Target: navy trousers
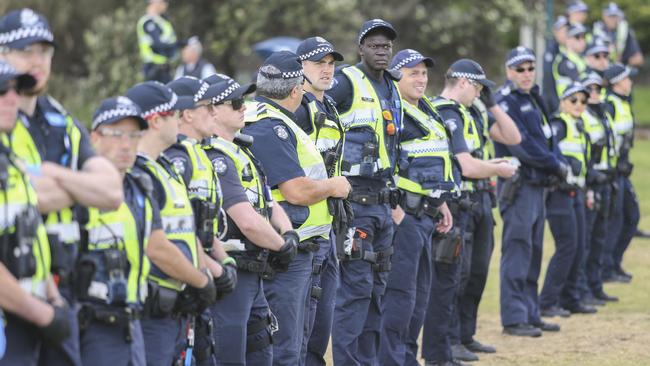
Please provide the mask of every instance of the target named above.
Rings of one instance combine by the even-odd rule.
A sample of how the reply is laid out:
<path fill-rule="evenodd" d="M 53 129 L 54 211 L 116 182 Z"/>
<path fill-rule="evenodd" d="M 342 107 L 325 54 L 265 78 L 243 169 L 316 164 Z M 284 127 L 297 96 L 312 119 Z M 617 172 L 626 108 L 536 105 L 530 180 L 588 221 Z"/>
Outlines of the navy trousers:
<path fill-rule="evenodd" d="M 376 272 L 370 262 L 362 260 L 340 261 L 339 286 L 337 290 L 332 339 L 334 364 L 342 366 L 367 365 L 373 365 L 377 363 L 377 357 L 380 335 L 381 309 L 380 304 L 384 293 L 388 272 Z M 387 249 L 392 245 L 393 231 L 393 225 L 390 206 L 386 204 L 376 205 L 364 205 L 352 203 L 355 218 L 352 227 L 362 231 L 367 235 L 365 239 L 359 240 L 364 251 L 375 252 Z"/>
<path fill-rule="evenodd" d="M 82 332 L 80 341 L 82 361 L 84 365 L 111 366 L 142 366 L 146 365 L 144 340 L 140 322 L 136 320 L 129 323 L 131 335 L 131 342 L 125 341 L 125 328 L 118 326 L 109 325 L 96 321 L 92 321 L 86 329 Z"/>
<path fill-rule="evenodd" d="M 436 219 L 426 215 L 419 217 L 407 214 L 396 228 L 393 242 L 394 252 L 392 259 L 392 268 L 387 281 L 386 291 L 382 303 L 382 318 L 381 337 L 379 351 L 380 365 L 419 365 L 417 358 L 417 340 L 424 321 L 424 315 L 430 294 L 431 280 L 431 241 Z M 414 334 L 416 339 L 411 339 Z"/>
<path fill-rule="evenodd" d="M 540 315 L 538 293 L 538 280 L 540 272 L 542 257 L 545 214 L 545 188 L 524 183 L 511 204 L 500 204 L 500 212 L 504 223 L 502 239 L 502 254 L 500 264 L 500 305 L 502 325 L 506 327 L 520 323 L 531 324 L 541 322 Z"/>

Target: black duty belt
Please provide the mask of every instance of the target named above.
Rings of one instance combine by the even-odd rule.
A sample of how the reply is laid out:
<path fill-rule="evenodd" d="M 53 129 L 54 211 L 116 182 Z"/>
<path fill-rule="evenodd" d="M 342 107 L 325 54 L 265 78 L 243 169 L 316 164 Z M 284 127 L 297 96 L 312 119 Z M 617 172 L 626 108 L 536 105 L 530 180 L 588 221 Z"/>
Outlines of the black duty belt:
<path fill-rule="evenodd" d="M 399 191 L 395 190 L 387 189 L 383 189 L 379 192 L 357 192 L 353 191 L 348 198 L 350 201 L 364 205 L 389 204 L 393 205 L 393 203 L 397 204 L 399 200 Z"/>

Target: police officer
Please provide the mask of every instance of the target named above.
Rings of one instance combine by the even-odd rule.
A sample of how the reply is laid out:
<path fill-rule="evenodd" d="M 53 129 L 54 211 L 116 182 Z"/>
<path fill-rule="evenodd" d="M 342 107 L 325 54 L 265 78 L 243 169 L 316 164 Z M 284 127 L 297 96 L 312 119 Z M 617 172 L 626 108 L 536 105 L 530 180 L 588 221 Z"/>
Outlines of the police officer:
<path fill-rule="evenodd" d="M 86 130 L 56 101 L 45 93 L 51 69 L 51 63 L 54 51 L 53 36 L 47 20 L 41 15 L 30 9 L 20 9 L 9 12 L 0 21 L 0 33 L 15 35 L 0 39 L 0 45 L 3 49 L 2 57 L 20 71 L 29 73 L 36 78 L 36 85 L 21 96 L 21 112 L 20 121 L 12 132 L 11 137 L 14 152 L 26 162 L 39 196 L 53 195 L 59 198 L 50 201 L 51 205 L 40 212 L 49 214 L 45 221 L 52 257 L 52 269 L 62 294 L 71 305 L 70 318 L 74 334 L 59 345 L 47 344 L 41 348 L 41 360 L 47 360 L 47 365 L 80 365 L 79 341 L 73 285 L 73 272 L 79 240 L 79 227 L 72 205 L 76 203 L 101 209 L 116 209 L 122 201 L 122 189 L 118 172 L 107 159 L 95 155 Z"/>
<path fill-rule="evenodd" d="M 587 175 L 587 184 L 593 195 L 593 204 L 587 204 L 586 219 L 587 230 L 585 252 L 582 268 L 583 272 L 579 284 L 582 295 L 581 301 L 587 305 L 604 305 L 606 301 L 614 301 L 619 299 L 604 293 L 601 275 L 601 254 L 607 239 L 607 234 L 610 226 L 612 199 L 612 184 L 616 177 L 616 152 L 612 117 L 604 108 L 603 96 L 601 92 L 603 80 L 596 72 L 592 72 L 581 82 L 589 92 L 588 105 L 583 116 L 585 130 L 590 142 L 590 158 L 589 167 L 594 173 Z"/>
<path fill-rule="evenodd" d="M 549 110 L 556 110 L 559 104 L 554 77 L 553 76 L 553 64 L 555 59 L 560 52 L 565 49 L 568 25 L 569 24 L 567 19 L 564 15 L 560 15 L 553 24 L 552 33 L 552 37 L 546 40 L 546 47 L 544 55 L 543 72 L 543 80 L 542 89 L 544 98 L 548 106 Z"/>
<path fill-rule="evenodd" d="M 192 76 L 200 79 L 204 79 L 211 75 L 216 74 L 216 70 L 213 64 L 202 57 L 203 47 L 198 37 L 199 36 L 192 36 L 187 40 L 187 44 L 182 48 L 181 55 L 182 64 L 177 67 L 174 77 L 175 80 L 183 76 Z"/>
<path fill-rule="evenodd" d="M 77 282 L 78 294 L 82 307 L 79 313 L 81 333 L 81 356 L 84 364 L 110 365 L 145 365 L 144 341 L 139 321 L 147 294 L 147 278 L 151 264 L 146 254 L 149 250 L 149 239 L 156 230 L 162 233 L 160 215 L 157 205 L 150 199 L 151 181 L 143 175 L 138 176 L 128 172 L 135 161 L 138 141 L 147 127 L 146 121 L 140 116 L 141 110 L 128 98 L 120 96 L 104 100 L 93 116 L 91 139 L 99 154 L 110 160 L 120 172 L 123 179 L 125 200 L 117 210 L 103 211 L 91 208 L 80 221 L 85 222 L 82 232 Z"/>
<path fill-rule="evenodd" d="M 587 20 L 588 16 L 589 8 L 587 4 L 580 0 L 576 0 L 568 3 L 566 8 L 566 12 L 568 23 L 572 24 L 577 23 L 581 24 L 585 24 Z"/>
<path fill-rule="evenodd" d="M 216 359 L 218 365 L 271 365 L 273 360 L 271 334 L 274 323 L 262 285 L 262 276 L 267 266 L 271 252 L 273 265 L 287 266 L 296 255 L 298 240 L 289 219 L 280 205 L 274 204 L 266 178 L 259 162 L 250 151 L 251 137 L 237 133 L 244 125 L 244 96 L 255 91 L 255 84 L 241 85 L 232 79 L 215 75 L 209 79 L 220 90 L 219 97 L 212 99 L 212 115 L 216 122 L 213 132 L 216 136 L 204 141 L 204 147 L 219 177 L 224 196 L 223 207 L 227 215 L 227 229 L 222 238 L 228 254 L 236 259 L 238 283 L 233 293 L 226 295 L 211 308 L 214 321 L 214 335 L 217 350 Z"/>
<path fill-rule="evenodd" d="M 446 131 L 431 103 L 424 95 L 428 80 L 428 69 L 434 66 L 433 60 L 412 49 L 406 49 L 397 53 L 391 63 L 391 69 L 403 73 L 399 83 L 404 109 L 403 129 L 400 138 L 401 151 L 396 182 L 403 197 L 400 205 L 392 212 L 396 225 L 394 241 L 395 252 L 392 261 L 392 268 L 387 281 L 387 288 L 382 303 L 382 325 L 378 359 L 382 365 L 417 365 L 417 345 L 431 286 L 431 240 L 434 230 L 444 234 L 452 228 L 453 220 L 445 201 L 459 192 L 453 178 L 451 158 Z"/>
<path fill-rule="evenodd" d="M 0 365 L 37 364 L 39 357 L 38 349 L 43 341 L 57 343 L 70 336 L 70 325 L 65 307 L 50 275 L 51 258 L 45 230 L 37 211 L 38 204 L 36 194 L 22 165 L 8 147 L 2 144 L 0 148 L 0 195 L 1 209 L 0 236 L 2 252 L 0 256 L 0 321 L 4 324 L 0 336 L 8 347 L 9 353 L 0 356 Z M 19 94 L 31 89 L 37 82 L 31 75 L 19 73 L 7 63 L 0 61 L 0 134 L 4 140 L 16 124 L 18 110 Z M 23 254 L 17 257 L 8 254 L 19 248 Z"/>
<path fill-rule="evenodd" d="M 145 308 L 145 315 L 141 322 L 148 365 L 171 364 L 176 352 L 176 347 L 186 335 L 182 330 L 187 314 L 197 315 L 215 301 L 216 293 L 210 270 L 220 275 L 221 266 L 217 264 L 216 269 L 205 269 L 205 254 L 196 238 L 193 211 L 186 187 L 171 163 L 162 152 L 176 141 L 178 130 L 178 111 L 187 109 L 193 106 L 193 98 L 179 97 L 167 87 L 160 83 L 151 81 L 138 84 L 128 90 L 126 96 L 135 102 L 142 110 L 142 117 L 147 121 L 149 126 L 138 145 L 138 153 L 134 170 L 151 178 L 153 187 L 152 196 L 160 208 L 160 214 L 166 239 L 176 247 L 176 255 L 164 262 L 165 266 L 153 265 L 149 275 L 149 295 Z"/>
<path fill-rule="evenodd" d="M 594 307 L 582 305 L 577 287 L 578 275 L 584 252 L 586 231 L 585 226 L 585 188 L 588 165 L 589 146 L 582 116 L 586 108 L 588 93 L 581 83 L 577 82 L 567 87 L 561 97 L 559 112 L 551 119 L 550 123 L 559 148 L 571 167 L 567 179 L 550 192 L 547 198 L 547 217 L 551 231 L 555 241 L 556 250 L 548 265 L 544 284 L 539 297 L 541 315 L 547 317 L 561 316 L 566 317 L 574 313 L 590 314 L 597 311 Z"/>
<path fill-rule="evenodd" d="M 585 75 L 587 66 L 582 55 L 586 45 L 585 35 L 587 30 L 581 23 L 570 23 L 567 30 L 566 47 L 556 57 L 553 63 L 552 72 L 555 83 L 557 96 L 560 97 L 564 91 L 571 83 L 580 81 Z"/>
<path fill-rule="evenodd" d="M 433 105 L 451 134 L 451 150 L 457 165 L 457 175 L 462 173 L 463 179 L 461 185 L 461 199 L 449 204 L 457 229 L 454 234 L 462 241 L 469 217 L 472 204 L 470 194 L 475 189 L 470 179 L 483 179 L 495 175 L 507 178 L 513 175 L 517 168 L 506 161 L 482 161 L 481 133 L 467 108 L 479 97 L 483 89 L 496 85 L 492 81 L 488 80 L 481 66 L 473 60 L 461 59 L 451 65 L 445 75 L 445 86 L 440 96 L 433 99 Z M 453 334 L 458 342 L 459 325 L 457 304 L 460 291 L 461 268 L 464 263 L 463 278 L 468 278 L 470 269 L 471 253 L 462 251 L 462 256 L 469 255 L 468 259 L 457 257 L 446 263 L 440 258 L 434 258 L 434 263 L 431 294 L 428 306 L 423 337 L 423 356 L 427 362 L 435 364 L 455 363 L 451 347 L 451 335 Z M 470 354 L 461 344 L 456 344 L 457 355 L 464 359 L 477 359 L 476 355 Z M 518 133 L 511 122 L 510 129 L 499 130 L 509 136 Z M 448 241 L 437 239 L 435 245 L 437 251 L 445 246 Z"/>
<path fill-rule="evenodd" d="M 623 12 L 616 3 L 610 2 L 603 7 L 602 14 L 602 20 L 593 24 L 593 34 L 612 41 L 610 57 L 613 62 L 619 62 L 630 66 L 639 67 L 643 65 L 644 61 L 643 55 L 634 32 L 630 27 Z"/>
<path fill-rule="evenodd" d="M 256 139 L 250 149 L 266 171 L 269 185 L 273 188 L 273 197 L 286 211 L 299 237 L 299 253 L 289 266 L 287 271 L 274 274 L 263 284 L 272 313 L 278 318 L 279 330 L 274 334 L 273 347 L 273 365 L 294 365 L 299 363 L 306 319 L 306 310 L 311 282 L 313 254 L 318 251 L 321 245 L 327 245 L 332 220 L 327 203 L 327 197 L 346 198 L 351 187 L 344 177 L 328 178 L 323 159 L 308 135 L 297 125 L 294 113 L 302 99 L 303 70 L 296 54 L 288 51 L 281 51 L 270 55 L 259 69 L 257 79 L 257 97 L 246 116 L 247 126 L 241 131 Z"/>
<path fill-rule="evenodd" d="M 515 179 L 498 181 L 499 200 L 499 208 L 504 222 L 500 271 L 500 293 L 501 317 L 505 333 L 510 335 L 540 337 L 543 330 L 560 330 L 558 325 L 543 322 L 540 318 L 537 291 L 537 285 L 541 264 L 545 215 L 545 188 L 548 178 L 557 181 L 567 176 L 567 166 L 561 159 L 549 122 L 549 118 L 535 81 L 535 53 L 526 47 L 517 47 L 509 52 L 505 63 L 508 80 L 496 95 L 496 100 L 502 108 L 515 122 L 522 137 L 522 144 L 509 146 L 498 143 L 494 143 L 496 157 L 516 157 L 521 164 L 519 176 Z"/>
<path fill-rule="evenodd" d="M 335 84 L 327 93 L 335 101 L 345 133 L 345 142 L 343 150 L 342 175 L 349 177 L 354 190 L 350 197 L 354 214 L 354 220 L 346 236 L 337 237 L 338 256 L 341 260 L 339 286 L 337 294 L 332 335 L 334 365 L 372 364 L 376 362 L 380 333 L 381 311 L 381 300 L 390 268 L 390 258 L 392 250 L 393 225 L 391 217 L 391 207 L 397 205 L 398 193 L 387 186 L 394 173 L 397 161 L 397 147 L 403 112 L 397 82 L 399 74 L 388 69 L 392 53 L 392 42 L 398 35 L 391 24 L 381 19 L 373 19 L 363 23 L 357 38 L 361 62 L 353 66 L 345 67 L 335 77 Z"/>
<path fill-rule="evenodd" d="M 343 56 L 334 49 L 333 45 L 322 37 L 310 37 L 301 42 L 297 49 L 298 56 L 302 63 L 306 80 L 302 101 L 295 113 L 298 125 L 308 134 L 323 158 L 329 177 L 340 176 L 340 163 L 344 136 L 337 111 L 331 98 L 325 95 L 325 91 L 331 89 L 335 68 L 335 62 L 343 61 Z M 335 235 L 346 235 L 348 218 L 345 210 L 346 204 L 341 200 L 331 200 L 328 204 L 335 221 L 329 242 L 322 246 L 314 256 L 312 276 L 312 286 L 309 299 L 308 320 L 302 351 L 301 362 L 324 365 L 326 352 L 332 328 L 338 272 L 338 259 L 336 254 Z"/>
<path fill-rule="evenodd" d="M 612 116 L 617 154 L 618 190 L 614 192 L 612 218 L 603 252 L 602 277 L 604 282 L 627 282 L 631 281 L 631 275 L 623 270 L 621 266 L 623 255 L 629 245 L 637 227 L 640 217 L 638 200 L 633 186 L 629 178 L 633 168 L 629 155 L 633 146 L 634 134 L 634 117 L 631 106 L 632 78 L 637 72 L 616 62 L 605 71 L 604 76 L 609 85 L 605 98 L 607 112 Z"/>
<path fill-rule="evenodd" d="M 584 53 L 584 58 L 589 71 L 595 71 L 601 78 L 604 72 L 609 66 L 609 55 L 610 51 L 609 43 L 606 39 L 596 36 L 588 43 Z"/>
<path fill-rule="evenodd" d="M 137 25 L 137 33 L 140 57 L 143 63 L 143 71 L 145 80 L 154 80 L 166 83 L 170 81 L 171 75 L 170 62 L 176 55 L 179 43 L 172 25 L 165 15 L 168 7 L 168 0 L 146 0 L 146 14 L 139 19 Z"/>

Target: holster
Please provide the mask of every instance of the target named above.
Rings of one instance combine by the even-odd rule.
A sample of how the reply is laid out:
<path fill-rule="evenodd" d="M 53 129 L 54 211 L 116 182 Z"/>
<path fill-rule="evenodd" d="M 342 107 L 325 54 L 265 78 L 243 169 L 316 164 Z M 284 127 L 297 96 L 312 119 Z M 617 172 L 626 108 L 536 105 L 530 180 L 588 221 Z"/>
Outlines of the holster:
<path fill-rule="evenodd" d="M 148 281 L 148 296 L 145 305 L 144 315 L 153 318 L 162 318 L 171 314 L 174 309 L 178 296 L 178 292 L 174 290 L 163 287 L 152 281 Z"/>
<path fill-rule="evenodd" d="M 401 190 L 401 206 L 404 211 L 409 214 L 419 218 L 423 215 L 434 217 L 438 214 L 438 208 L 445 200 L 433 198 L 410 192 L 405 190 Z"/>
<path fill-rule="evenodd" d="M 462 239 L 461 230 L 455 226 L 448 233 L 435 235 L 432 242 L 433 246 L 433 256 L 435 262 L 450 264 L 455 264 L 459 261 L 462 249 Z"/>

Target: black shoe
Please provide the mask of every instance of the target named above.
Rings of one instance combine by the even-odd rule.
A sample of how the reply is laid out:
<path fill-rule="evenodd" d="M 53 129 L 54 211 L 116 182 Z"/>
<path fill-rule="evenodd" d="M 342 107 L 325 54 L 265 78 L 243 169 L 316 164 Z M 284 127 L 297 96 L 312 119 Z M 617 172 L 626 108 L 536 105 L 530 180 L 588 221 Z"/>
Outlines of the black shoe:
<path fill-rule="evenodd" d="M 628 279 L 631 281 L 633 277 L 632 274 L 629 273 L 622 269 L 622 267 L 617 267 L 614 272 L 620 276 L 624 278 Z"/>
<path fill-rule="evenodd" d="M 452 356 L 455 360 L 466 361 L 478 361 L 479 357 L 475 354 L 467 349 L 464 345 L 460 344 L 454 344 L 456 345 L 451 345 Z"/>
<path fill-rule="evenodd" d="M 607 276 L 603 276 L 602 281 L 605 283 L 629 283 L 631 282 L 631 278 L 623 276 L 617 273 L 613 272 Z"/>
<path fill-rule="evenodd" d="M 571 312 L 573 314 L 592 314 L 597 313 L 597 309 L 595 307 L 587 306 L 581 303 L 577 303 L 579 304 L 569 307 L 567 307 L 567 310 Z"/>
<path fill-rule="evenodd" d="M 541 312 L 541 316 L 544 317 L 553 317 L 558 316 L 566 318 L 570 316 L 571 314 L 569 311 L 557 305 L 555 305 L 548 308 L 542 309 Z"/>
<path fill-rule="evenodd" d="M 561 329 L 559 324 L 552 323 L 548 323 L 543 321 L 540 322 L 542 323 L 533 324 L 533 326 L 538 328 L 543 331 L 550 332 L 557 332 Z"/>
<path fill-rule="evenodd" d="M 584 297 L 581 301 L 584 305 L 593 306 L 604 306 L 606 303 L 606 301 L 597 298 L 591 295 L 589 295 Z"/>
<path fill-rule="evenodd" d="M 617 302 L 619 301 L 618 297 L 612 296 L 609 295 L 603 292 L 598 293 L 594 294 L 594 297 L 597 299 L 602 300 L 606 302 Z"/>
<path fill-rule="evenodd" d="M 542 330 L 539 328 L 529 324 L 520 323 L 515 325 L 503 327 L 503 333 L 514 336 L 531 337 L 538 337 L 542 336 Z"/>
<path fill-rule="evenodd" d="M 465 348 L 466 348 L 470 351 L 476 353 L 494 353 L 496 352 L 496 348 L 492 346 L 486 345 L 483 344 L 475 340 L 473 340 L 469 343 L 464 343 Z"/>

